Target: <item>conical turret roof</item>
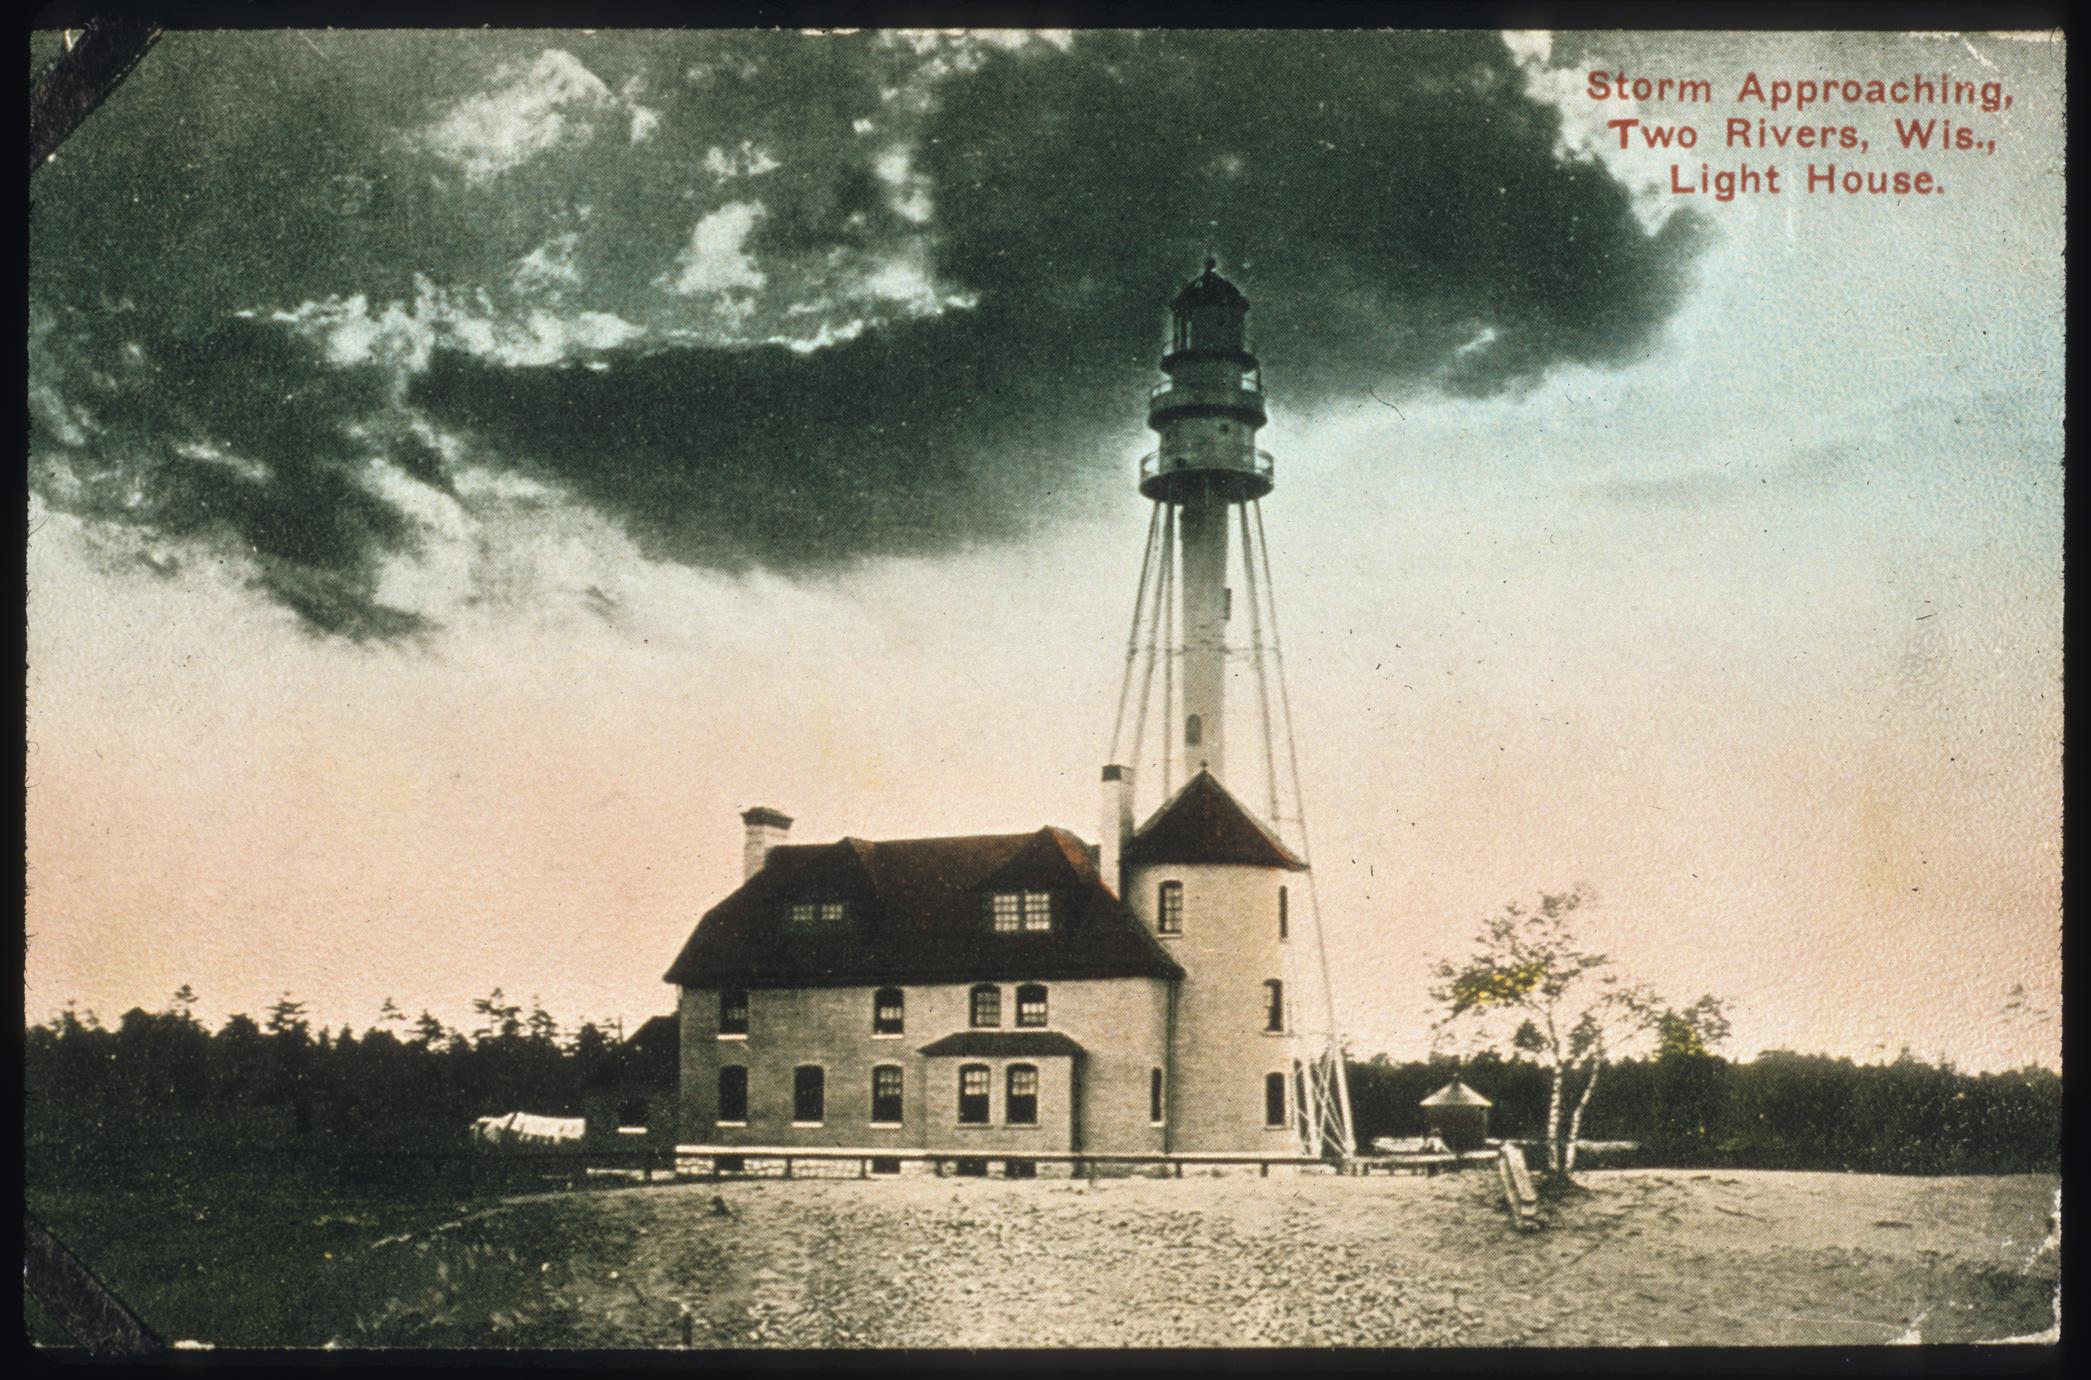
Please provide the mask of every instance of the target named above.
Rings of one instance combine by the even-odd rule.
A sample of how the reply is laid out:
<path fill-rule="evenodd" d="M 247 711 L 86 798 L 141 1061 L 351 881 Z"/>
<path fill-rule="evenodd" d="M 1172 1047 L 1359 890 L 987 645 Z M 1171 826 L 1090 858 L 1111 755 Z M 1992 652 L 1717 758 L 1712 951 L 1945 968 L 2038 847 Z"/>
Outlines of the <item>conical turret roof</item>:
<path fill-rule="evenodd" d="M 1122 858 L 1126 865 L 1161 863 L 1198 864 L 1236 864 L 1303 871 L 1309 867 L 1279 839 L 1276 833 L 1244 807 L 1209 771 L 1201 770 L 1136 831 Z"/>

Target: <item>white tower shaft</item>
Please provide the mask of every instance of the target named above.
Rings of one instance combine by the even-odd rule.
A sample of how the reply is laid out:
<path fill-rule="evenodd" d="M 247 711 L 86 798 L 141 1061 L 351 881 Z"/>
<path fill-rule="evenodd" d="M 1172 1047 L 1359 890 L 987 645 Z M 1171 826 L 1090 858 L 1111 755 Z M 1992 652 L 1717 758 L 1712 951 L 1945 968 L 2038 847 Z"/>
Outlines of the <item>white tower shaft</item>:
<path fill-rule="evenodd" d="M 1229 599 L 1226 581 L 1231 503 L 1208 491 L 1192 495 L 1181 507 L 1179 520 L 1182 556 L 1183 654 L 1183 717 L 1178 729 L 1186 778 L 1202 767 L 1225 781 L 1226 629 Z"/>

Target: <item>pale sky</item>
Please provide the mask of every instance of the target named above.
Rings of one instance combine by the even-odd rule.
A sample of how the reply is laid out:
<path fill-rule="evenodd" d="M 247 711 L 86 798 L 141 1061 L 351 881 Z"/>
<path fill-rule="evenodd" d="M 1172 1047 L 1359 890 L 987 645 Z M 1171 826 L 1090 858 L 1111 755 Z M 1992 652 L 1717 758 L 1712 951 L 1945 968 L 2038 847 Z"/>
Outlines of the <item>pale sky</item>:
<path fill-rule="evenodd" d="M 1428 190 L 1330 170 L 1310 201 L 1258 160 L 1321 139 L 1313 121 L 1196 137 L 1226 207 L 1176 242 L 1084 267 L 1080 235 L 1135 214 L 1086 128 L 1057 144 L 1091 37 L 975 42 L 739 36 L 333 34 L 169 37 L 33 183 L 27 1016 L 77 1000 L 108 1018 L 193 983 L 209 1020 L 294 992 L 326 1023 L 370 1024 L 383 997 L 469 1025 L 471 999 L 496 986 L 574 1021 L 668 1011 L 662 974 L 696 917 L 739 882 L 740 807 L 768 803 L 796 816 L 795 841 L 1096 826 L 1096 798 L 1148 512 L 1132 477 L 1166 298 L 1207 239 L 1255 304 L 1279 478 L 1265 507 L 1339 1015 L 1362 1051 L 1423 1052 L 1429 968 L 1505 902 L 1587 882 L 1594 939 L 1668 996 L 1730 999 L 1736 1055 L 1767 1048 L 2059 1066 L 2063 335 L 2062 43 L 2009 37 L 1530 36 L 1415 49 L 1425 78 L 1478 62 L 1498 87 L 1387 77 L 1388 129 L 1423 99 L 1444 119 L 1536 120 L 1531 168 L 1500 147 L 1503 186 Z M 1604 118 L 1576 74 L 1620 67 L 1713 80 L 1713 106 L 1642 110 L 1717 130 L 1743 72 L 2003 80 L 2010 111 L 1822 106 L 1802 120 L 1863 127 L 1874 167 L 1937 166 L 1938 197 L 1672 198 L 1667 156 L 1594 154 Z M 141 163 L 206 168 L 192 204 L 123 155 L 235 42 L 248 63 L 327 63 L 314 87 L 347 110 L 273 133 L 155 127 Z M 1995 154 L 1888 155 L 1894 115 L 1980 125 Z M 1382 132 L 1365 92 L 1332 73 L 1332 148 Z M 1001 125 L 958 150 L 970 88 L 1007 60 Z M 1485 257 L 1559 258 L 1572 289 L 1495 287 Z M 1266 54 L 1248 37 L 1162 62 L 1253 73 Z M 147 225 L 113 248 L 96 238 L 104 213 Z"/>

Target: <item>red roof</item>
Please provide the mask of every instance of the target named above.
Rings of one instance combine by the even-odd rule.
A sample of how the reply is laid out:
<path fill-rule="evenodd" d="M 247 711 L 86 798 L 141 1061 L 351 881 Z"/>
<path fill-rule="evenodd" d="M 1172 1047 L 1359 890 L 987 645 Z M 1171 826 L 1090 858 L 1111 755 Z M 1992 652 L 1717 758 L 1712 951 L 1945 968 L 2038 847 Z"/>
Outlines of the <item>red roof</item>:
<path fill-rule="evenodd" d="M 1165 863 L 1190 864 L 1235 864 L 1303 871 L 1308 865 L 1289 849 L 1268 826 L 1255 818 L 1210 772 L 1201 770 L 1139 829 L 1125 851 L 1123 860 L 1126 865 Z"/>
<path fill-rule="evenodd" d="M 847 838 L 830 844 L 774 846 L 762 870 L 703 916 L 665 977 L 682 986 L 786 987 L 1003 980 L 1181 976 L 1182 970 L 1102 883 L 1089 849 L 1065 829 L 1045 828 L 1029 834 L 987 835 L 874 842 Z M 1053 895 L 1053 927 L 1047 932 L 997 933 L 987 921 L 985 897 L 995 891 L 1047 891 Z M 839 921 L 793 921 L 788 911 L 795 901 L 842 901 L 846 910 Z"/>

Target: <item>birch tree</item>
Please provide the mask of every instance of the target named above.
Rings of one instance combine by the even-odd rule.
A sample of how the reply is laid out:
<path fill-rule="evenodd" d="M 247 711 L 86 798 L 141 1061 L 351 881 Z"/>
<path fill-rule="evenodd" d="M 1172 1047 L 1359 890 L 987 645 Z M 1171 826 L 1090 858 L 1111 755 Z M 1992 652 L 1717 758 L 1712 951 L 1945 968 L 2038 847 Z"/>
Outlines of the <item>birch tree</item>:
<path fill-rule="evenodd" d="M 1594 901 L 1587 887 L 1578 886 L 1561 893 L 1542 893 L 1535 908 L 1512 902 L 1483 925 L 1464 961 L 1441 960 L 1432 967 L 1438 982 L 1430 994 L 1441 1010 L 1440 1031 L 1463 1027 L 1489 1040 L 1507 1039 L 1514 1049 L 1534 1057 L 1549 1073 L 1549 1097 L 1544 1129 L 1545 1169 L 1560 1181 L 1572 1178 L 1582 1126 L 1606 1060 L 1631 1054 L 1660 1037 L 1705 1044 L 1727 1033 L 1721 1003 L 1710 995 L 1681 1010 L 1665 1007 L 1650 988 L 1624 977 L 1607 954 L 1586 947 L 1577 931 L 1576 914 Z"/>

